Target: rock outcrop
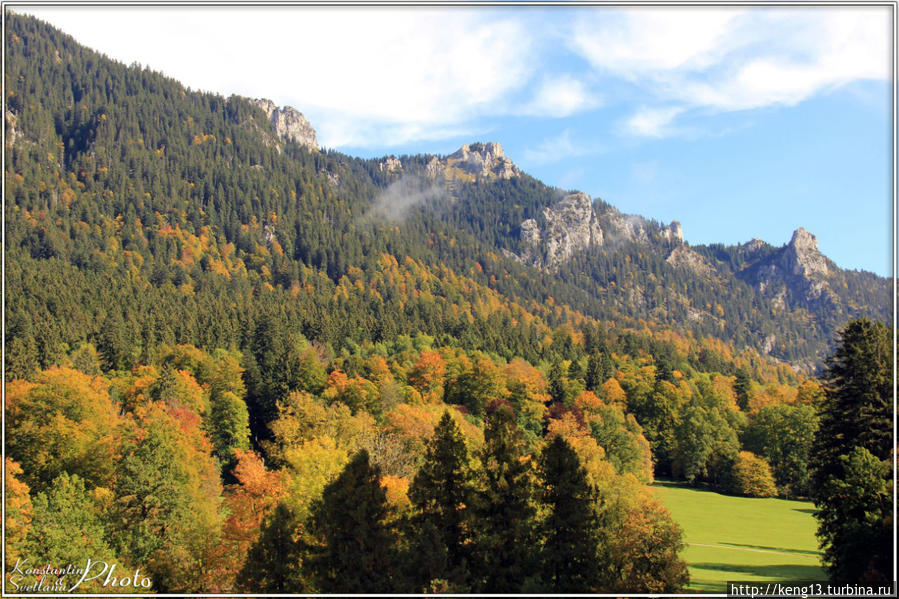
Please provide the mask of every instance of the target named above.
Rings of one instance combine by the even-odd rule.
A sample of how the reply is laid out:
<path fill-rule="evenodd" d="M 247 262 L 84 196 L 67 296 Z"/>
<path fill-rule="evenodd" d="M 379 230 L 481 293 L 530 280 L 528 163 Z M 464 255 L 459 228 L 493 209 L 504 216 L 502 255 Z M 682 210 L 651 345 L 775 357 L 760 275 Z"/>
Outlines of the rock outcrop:
<path fill-rule="evenodd" d="M 402 170 L 402 162 L 397 158 L 393 156 L 389 156 L 383 161 L 379 163 L 379 170 L 383 172 L 393 173 L 394 172 L 398 172 Z"/>
<path fill-rule="evenodd" d="M 677 245 L 666 260 L 667 263 L 676 268 L 686 269 L 699 276 L 708 277 L 712 275 L 714 269 L 703 257 L 685 245 Z"/>
<path fill-rule="evenodd" d="M 454 153 L 447 157 L 447 167 L 454 167 L 476 176 L 487 177 L 494 176 L 503 179 L 508 179 L 520 175 L 519 169 L 509 158 L 505 157 L 502 146 L 495 142 L 469 144 L 464 145 Z"/>
<path fill-rule="evenodd" d="M 789 273 L 807 278 L 818 276 L 826 276 L 828 272 L 826 258 L 818 251 L 816 237 L 800 226 L 795 230 L 791 239 L 781 256 L 780 265 Z"/>
<path fill-rule="evenodd" d="M 766 244 L 758 240 L 753 240 L 743 246 L 749 251 L 750 265 L 738 275 L 757 288 L 762 295 L 771 298 L 777 308 L 790 303 L 789 298 L 800 299 L 805 302 L 834 301 L 834 293 L 829 287 L 828 278 L 830 271 L 827 258 L 818 251 L 816 237 L 801 227 L 795 230 L 789 243 L 780 249 L 760 258 L 754 264 L 752 253 L 764 251 Z"/>
<path fill-rule="evenodd" d="M 472 181 L 478 178 L 490 178 L 509 179 L 520 176 L 520 170 L 510 159 L 505 156 L 502 146 L 495 142 L 466 144 L 457 151 L 443 159 L 433 157 L 427 165 L 426 170 L 427 175 L 433 178 L 444 177 L 448 180 L 458 179 L 464 181 Z"/>
<path fill-rule="evenodd" d="M 250 99 L 249 101 L 263 110 L 269 119 L 273 131 L 279 138 L 292 141 L 305 146 L 311 150 L 318 150 L 318 145 L 315 131 L 303 114 L 289 106 L 279 108 L 269 99 Z"/>
<path fill-rule="evenodd" d="M 662 227 L 660 233 L 661 237 L 672 243 L 683 243 L 683 232 L 681 223 L 675 219 L 670 225 Z"/>
<path fill-rule="evenodd" d="M 567 195 L 543 211 L 544 226 L 542 231 L 536 219 L 528 219 L 521 223 L 520 229 L 521 252 L 518 258 L 523 262 L 552 272 L 576 253 L 603 244 L 603 234 L 590 198 L 587 194 L 578 192 Z"/>

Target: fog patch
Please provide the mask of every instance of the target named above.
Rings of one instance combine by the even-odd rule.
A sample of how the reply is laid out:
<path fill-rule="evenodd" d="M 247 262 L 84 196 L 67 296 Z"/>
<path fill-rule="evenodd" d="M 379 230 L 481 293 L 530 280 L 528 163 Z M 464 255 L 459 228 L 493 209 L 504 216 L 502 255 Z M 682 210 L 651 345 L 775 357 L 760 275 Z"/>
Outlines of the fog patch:
<path fill-rule="evenodd" d="M 410 175 L 406 175 L 391 184 L 381 193 L 377 197 L 373 205 L 367 214 L 368 219 L 383 220 L 394 222 L 403 221 L 411 211 L 419 207 L 434 205 L 447 197 L 446 190 L 441 186 L 432 180 Z"/>

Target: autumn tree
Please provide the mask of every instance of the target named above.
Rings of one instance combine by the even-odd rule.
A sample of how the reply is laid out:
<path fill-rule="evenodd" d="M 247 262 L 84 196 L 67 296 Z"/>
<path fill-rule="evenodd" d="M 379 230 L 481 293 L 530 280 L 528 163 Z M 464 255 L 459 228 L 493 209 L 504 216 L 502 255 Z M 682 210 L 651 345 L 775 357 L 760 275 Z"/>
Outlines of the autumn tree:
<path fill-rule="evenodd" d="M 788 496 L 805 495 L 809 492 L 809 475 L 808 464 L 819 420 L 813 405 L 798 404 L 778 404 L 763 406 L 753 415 L 744 435 L 744 444 L 747 449 L 763 457 L 769 462 L 778 487 Z"/>
<path fill-rule="evenodd" d="M 742 451 L 737 456 L 733 464 L 730 476 L 730 490 L 736 494 L 754 497 L 773 497 L 777 495 L 777 491 L 771 469 L 765 460 L 748 451 Z"/>
<path fill-rule="evenodd" d="M 5 566 L 7 571 L 15 565 L 16 561 L 27 553 L 25 543 L 26 539 L 33 517 L 33 506 L 29 492 L 28 485 L 21 480 L 22 470 L 19 464 L 6 456 L 5 461 L 5 530 Z"/>
<path fill-rule="evenodd" d="M 648 500 L 631 509 L 621 523 L 606 530 L 608 536 L 607 549 L 610 560 L 610 574 L 606 590 L 618 593 L 636 593 L 667 594 L 681 592 L 690 580 L 686 564 L 678 555 L 683 548 L 682 532 L 678 525 L 672 521 L 666 509 L 657 500 Z"/>
<path fill-rule="evenodd" d="M 118 562 L 114 551 L 106 542 L 107 533 L 102 496 L 93 495 L 86 489 L 84 480 L 77 475 L 62 473 L 55 479 L 47 490 L 36 495 L 33 502 L 34 517 L 27 536 L 28 555 L 32 565 L 62 566 L 69 564 L 84 566 L 88 559 L 113 564 Z M 85 587 L 79 587 L 79 591 L 104 592 L 98 580 Z M 72 585 L 78 580 L 66 580 Z"/>

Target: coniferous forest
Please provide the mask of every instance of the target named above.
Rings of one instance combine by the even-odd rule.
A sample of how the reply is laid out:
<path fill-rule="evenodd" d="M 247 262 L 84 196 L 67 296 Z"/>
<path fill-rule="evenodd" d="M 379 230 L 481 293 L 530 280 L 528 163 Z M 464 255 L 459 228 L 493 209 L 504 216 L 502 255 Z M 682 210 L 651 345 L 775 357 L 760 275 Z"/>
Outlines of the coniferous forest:
<path fill-rule="evenodd" d="M 739 495 L 814 499 L 827 569 L 835 581 L 884 580 L 891 573 L 893 376 L 889 280 L 831 266 L 826 293 L 812 298 L 795 284 L 773 300 L 756 285 L 763 262 L 790 248 L 697 245 L 690 250 L 715 270 L 705 275 L 671 264 L 674 241 L 656 221 L 643 221 L 644 237 L 587 249 L 555 270 L 537 268 L 522 261 L 521 222 L 539 222 L 561 192 L 530 177 L 428 176 L 433 156 L 400 156 L 401 173 L 369 161 L 279 138 L 262 109 L 245 98 L 195 92 L 158 72 L 109 60 L 38 20 L 6 12 L 5 58 L 5 587 L 8 592 L 75 592 L 264 593 L 673 593 L 688 584 L 682 532 L 648 486 L 658 476 Z M 397 187 L 432 200 L 412 204 L 400 215 L 382 211 L 382 199 Z M 94 571 L 39 580 L 32 567 L 93 563 Z M 598 226 L 614 230 L 617 210 L 597 199 Z"/>

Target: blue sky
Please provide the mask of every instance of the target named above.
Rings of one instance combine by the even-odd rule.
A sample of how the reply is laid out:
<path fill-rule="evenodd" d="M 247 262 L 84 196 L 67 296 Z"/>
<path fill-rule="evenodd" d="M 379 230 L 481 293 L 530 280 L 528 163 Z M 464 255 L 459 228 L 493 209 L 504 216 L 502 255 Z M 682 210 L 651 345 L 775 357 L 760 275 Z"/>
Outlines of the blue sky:
<path fill-rule="evenodd" d="M 463 143 L 498 140 L 515 164 L 546 183 L 600 197 L 624 211 L 664 221 L 680 220 L 688 243 L 741 243 L 757 237 L 779 247 L 801 225 L 817 236 L 820 250 L 842 267 L 869 270 L 885 276 L 892 274 L 892 31 L 890 7 L 637 7 L 624 10 L 608 6 L 546 7 L 114 7 L 22 6 L 17 9 L 43 18 L 82 42 L 126 63 L 138 62 L 170 75 L 193 89 L 266 98 L 301 110 L 316 128 L 321 145 L 361 156 L 414 153 L 451 153 Z"/>

